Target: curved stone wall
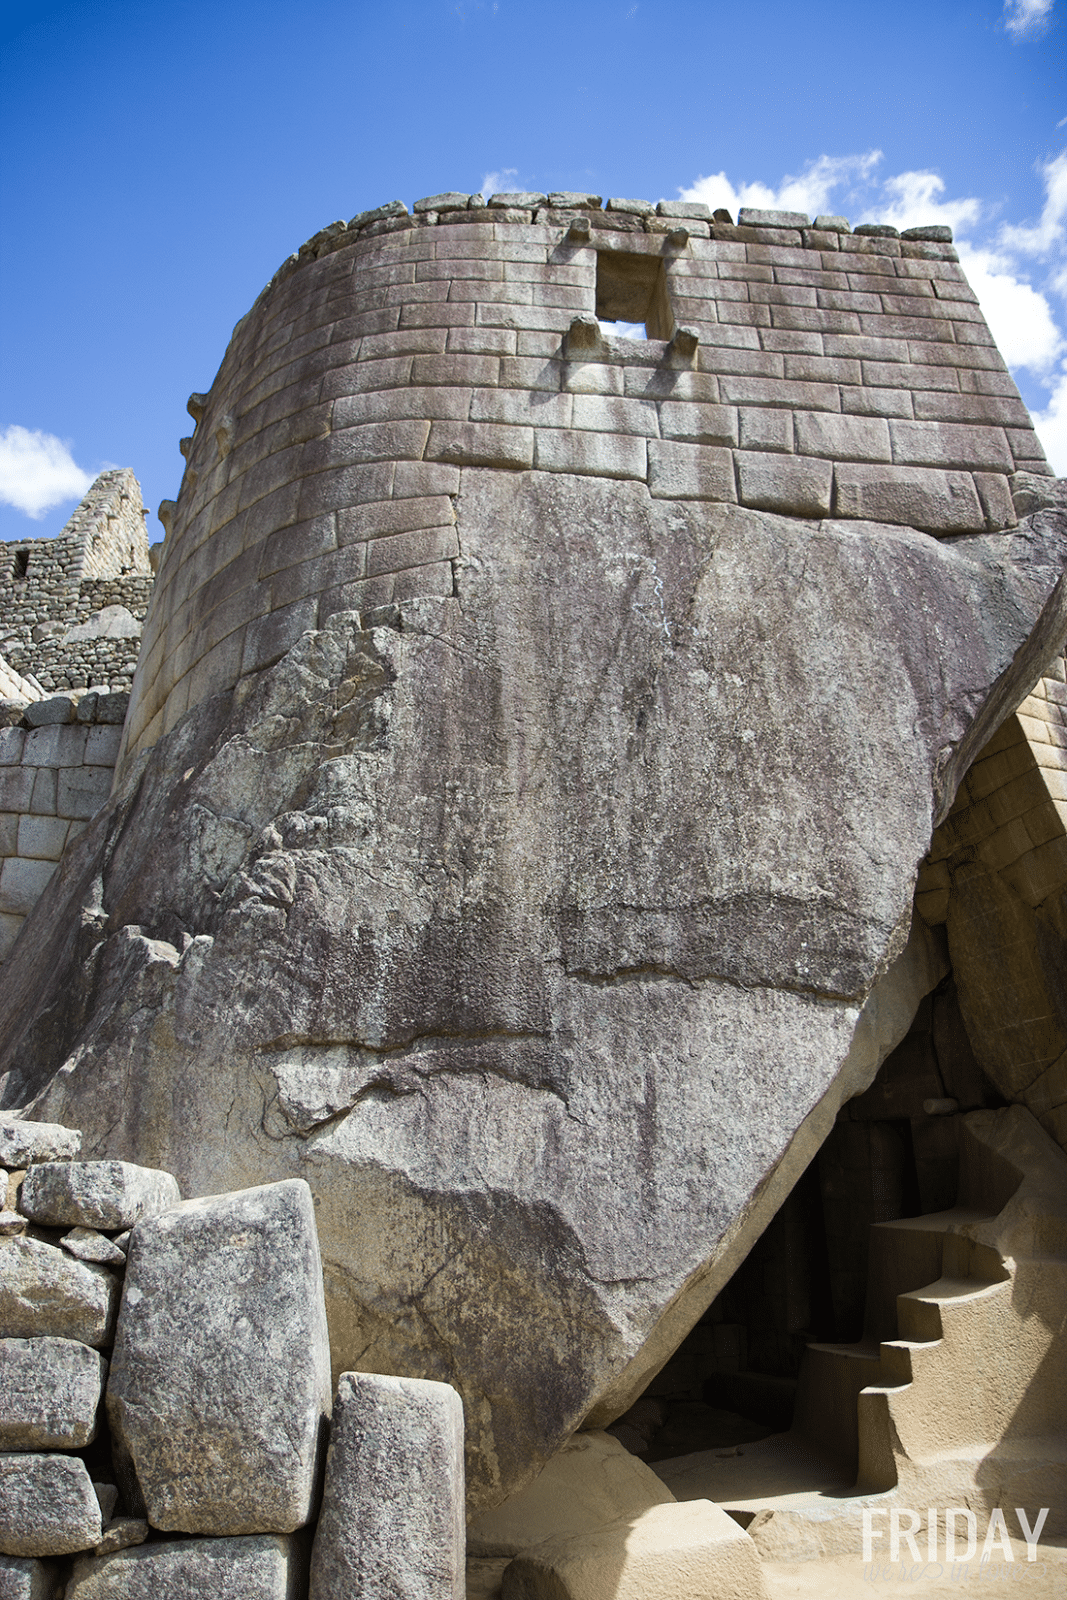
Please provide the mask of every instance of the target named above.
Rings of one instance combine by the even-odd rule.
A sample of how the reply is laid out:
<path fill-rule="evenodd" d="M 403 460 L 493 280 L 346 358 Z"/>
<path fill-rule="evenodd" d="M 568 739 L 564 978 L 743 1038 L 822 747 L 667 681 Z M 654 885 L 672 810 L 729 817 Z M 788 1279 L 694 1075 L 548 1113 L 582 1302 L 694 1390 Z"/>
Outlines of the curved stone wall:
<path fill-rule="evenodd" d="M 160 508 L 169 525 L 133 691 L 126 755 L 151 745 L 193 705 L 279 659 L 306 629 L 322 626 L 333 613 L 452 592 L 463 554 L 455 508 L 466 466 L 624 479 L 654 498 L 726 501 L 813 519 L 829 516 L 905 524 L 945 536 L 1012 525 L 1008 477 L 1019 468 L 1047 473 L 1043 451 L 942 229 L 849 231 L 840 219 L 742 211 L 740 225 L 713 220 L 704 206 L 527 194 L 493 197 L 444 195 L 417 202 L 412 216 L 398 202 L 325 229 L 286 262 L 236 330 L 210 393 L 189 401 L 197 423 L 177 506 Z M 642 321 L 658 338 L 605 337 L 596 316 Z"/>

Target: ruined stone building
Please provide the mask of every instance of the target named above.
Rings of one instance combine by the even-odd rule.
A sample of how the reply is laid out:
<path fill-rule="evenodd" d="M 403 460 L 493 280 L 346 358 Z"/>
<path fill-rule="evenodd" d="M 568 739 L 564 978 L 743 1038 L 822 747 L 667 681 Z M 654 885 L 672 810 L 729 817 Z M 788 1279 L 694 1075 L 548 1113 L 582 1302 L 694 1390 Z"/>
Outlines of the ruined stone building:
<path fill-rule="evenodd" d="M 193 427 L 154 582 L 132 475 L 101 478 L 60 539 L 7 548 L 3 657 L 17 676 L 0 744 L 6 958 L 0 977 L 2 1105 L 81 1131 L 86 1154 L 166 1169 L 192 1197 L 305 1178 L 314 1196 L 334 1368 L 452 1384 L 463 1399 L 471 1594 L 566 1594 L 586 1539 L 620 1563 L 619 1594 L 644 1593 L 603 1527 L 652 1512 L 647 1560 L 669 1563 L 674 1502 L 728 1510 L 755 1593 L 775 1562 L 859 1550 L 861 1514 L 894 1507 L 1051 1508 L 1045 1529 L 1067 1531 L 1067 673 L 1067 504 L 943 228 L 849 227 L 846 220 L 568 195 L 442 195 L 332 223 L 287 260 L 237 327 L 210 389 L 189 399 Z M 131 686 L 124 640 L 92 620 L 117 605 L 144 627 Z M 64 811 L 55 797 L 93 750 L 96 803 Z M 582 1475 L 595 1455 L 621 1488 L 592 1511 Z"/>

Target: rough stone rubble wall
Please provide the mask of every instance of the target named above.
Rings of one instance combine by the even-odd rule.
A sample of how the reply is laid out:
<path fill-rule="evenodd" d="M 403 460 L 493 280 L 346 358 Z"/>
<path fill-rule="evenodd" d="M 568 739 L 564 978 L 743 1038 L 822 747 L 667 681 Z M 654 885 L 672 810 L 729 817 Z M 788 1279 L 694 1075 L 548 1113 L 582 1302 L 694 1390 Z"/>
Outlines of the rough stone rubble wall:
<path fill-rule="evenodd" d="M 0 963 L 5 959 L 25 920 L 46 887 L 65 848 L 82 832 L 109 796 L 128 700 L 128 695 L 88 693 L 76 702 L 66 696 L 38 703 L 41 714 L 58 703 L 56 714 L 72 719 L 33 727 L 0 727 Z"/>
<path fill-rule="evenodd" d="M 129 690 L 139 645 L 138 638 L 67 639 L 70 629 L 83 625 L 107 606 L 123 606 L 139 622 L 144 619 L 153 583 L 140 487 L 129 468 L 101 473 L 57 537 L 0 544 L 0 651 L 16 674 L 32 676 L 46 693 L 95 685 Z"/>
<path fill-rule="evenodd" d="M 194 704 L 280 658 L 303 632 L 337 612 L 452 591 L 462 548 L 455 515 L 465 468 L 481 466 L 598 476 L 644 484 L 650 496 L 733 502 L 814 519 L 830 516 L 902 523 L 945 535 L 1012 525 L 1009 477 L 1018 470 L 1049 472 L 1027 414 L 948 243 L 811 228 L 711 223 L 706 208 L 613 201 L 605 212 L 593 196 L 499 197 L 500 205 L 452 194 L 417 203 L 412 217 L 398 204 L 325 229 L 285 264 L 237 330 L 209 396 L 192 397 L 196 433 L 182 444 L 188 463 L 150 610 L 127 734 L 129 751 L 152 744 Z M 659 271 L 660 321 L 693 330 L 700 342 L 597 337 L 598 278 Z"/>

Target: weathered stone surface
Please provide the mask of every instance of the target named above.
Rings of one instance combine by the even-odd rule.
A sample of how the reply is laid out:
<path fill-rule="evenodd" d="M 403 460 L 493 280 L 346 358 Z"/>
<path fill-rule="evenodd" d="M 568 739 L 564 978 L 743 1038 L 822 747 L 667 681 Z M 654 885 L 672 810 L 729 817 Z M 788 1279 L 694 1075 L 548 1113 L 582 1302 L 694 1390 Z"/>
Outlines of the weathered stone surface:
<path fill-rule="evenodd" d="M 160 1542 L 124 1549 L 114 1554 L 83 1556 L 76 1561 L 66 1591 L 66 1600 L 206 1600 L 299 1600 L 306 1566 L 300 1540 L 292 1537 L 260 1536 L 240 1538 L 198 1539 L 175 1542 Z"/>
<path fill-rule="evenodd" d="M 76 1456 L 57 1454 L 1 1454 L 0 1459 L 0 1554 L 28 1557 L 65 1555 L 93 1547 L 102 1534 L 100 1509 L 85 1463 Z"/>
<path fill-rule="evenodd" d="M 40 1224 L 73 1227 L 120 1231 L 175 1204 L 181 1199 L 177 1182 L 169 1173 L 121 1161 L 72 1161 L 39 1164 L 31 1168 L 22 1187 L 20 1206 L 24 1214 Z"/>
<path fill-rule="evenodd" d="M 1067 525 L 1051 510 L 1015 531 L 946 543 L 880 524 L 801 521 L 732 506 L 651 498 L 645 484 L 463 468 L 457 507 L 456 595 L 401 603 L 373 629 L 340 612 L 241 690 L 203 702 L 134 767 L 46 895 L 5 970 L 0 1019 L 7 1101 L 84 1128 L 87 1150 L 173 1169 L 187 1194 L 305 1174 L 317 1196 L 336 1371 L 364 1367 L 456 1382 L 466 1403 L 470 1508 L 477 1511 L 519 1489 L 585 1419 L 600 1427 L 625 1410 L 721 1287 L 818 1146 L 842 1097 L 866 1086 L 945 966 L 934 935 L 918 937 L 902 965 L 916 870 L 950 794 L 942 776 L 1034 622 L 1063 565 Z"/>
<path fill-rule="evenodd" d="M 322 1504 L 312 1551 L 310 1600 L 341 1600 L 350 1595 L 397 1595 L 409 1600 L 462 1600 L 464 1593 L 464 1521 L 463 1410 L 458 1393 L 448 1384 L 369 1374 L 345 1373 L 339 1380 L 334 1406 Z"/>
<path fill-rule="evenodd" d="M 588 1532 L 617 1520 L 634 1518 L 654 1505 L 670 1503 L 675 1498 L 651 1469 L 608 1434 L 601 1432 L 579 1432 L 525 1489 L 473 1521 L 467 1528 L 467 1554 L 475 1558 L 513 1556 L 551 1537 L 567 1537 Z"/>
<path fill-rule="evenodd" d="M 123 1249 L 117 1246 L 105 1235 L 91 1228 L 76 1227 L 58 1241 L 61 1248 L 77 1259 L 120 1268 L 124 1267 L 126 1257 Z"/>
<path fill-rule="evenodd" d="M 101 1266 L 76 1260 L 51 1244 L 27 1237 L 16 1237 L 0 1241 L 0 1338 L 54 1337 L 74 1340 L 94 1348 L 106 1346 L 111 1341 L 118 1305 L 119 1281 L 114 1273 Z"/>
<path fill-rule="evenodd" d="M 100 1556 L 111 1554 L 123 1549 L 143 1544 L 148 1537 L 149 1525 L 144 1519 L 131 1517 L 120 1517 L 108 1522 L 104 1528 L 100 1542 L 94 1548 L 94 1554 Z"/>
<path fill-rule="evenodd" d="M 706 1500 L 656 1506 L 635 1518 L 622 1519 L 590 1533 L 548 1540 L 515 1559 L 505 1570 L 501 1590 L 503 1600 L 692 1600 L 700 1595 L 720 1600 L 759 1600 L 767 1594 L 756 1546 L 738 1524 L 716 1505 Z"/>
<path fill-rule="evenodd" d="M 80 1131 L 53 1124 L 22 1120 L 8 1115 L 0 1115 L 0 1165 L 8 1169 L 23 1168 L 38 1162 L 54 1162 L 73 1159 L 80 1152 L 82 1136 Z"/>
<path fill-rule="evenodd" d="M 79 1450 L 91 1442 L 97 1432 L 97 1418 L 108 1363 L 97 1351 L 71 1339 L 46 1337 L 25 1339 L 0 1338 L 0 1451 Z"/>
<path fill-rule="evenodd" d="M 117 1447 L 134 1471 L 152 1525 L 160 1530 L 216 1534 L 289 1533 L 313 1516 L 331 1388 L 321 1266 L 311 1193 L 300 1179 L 186 1203 L 138 1225 L 133 1233 L 107 1393 L 108 1413 Z"/>
<path fill-rule="evenodd" d="M 58 1570 L 54 1564 L 28 1558 L 0 1556 L 0 1600 L 53 1600 L 58 1590 Z"/>

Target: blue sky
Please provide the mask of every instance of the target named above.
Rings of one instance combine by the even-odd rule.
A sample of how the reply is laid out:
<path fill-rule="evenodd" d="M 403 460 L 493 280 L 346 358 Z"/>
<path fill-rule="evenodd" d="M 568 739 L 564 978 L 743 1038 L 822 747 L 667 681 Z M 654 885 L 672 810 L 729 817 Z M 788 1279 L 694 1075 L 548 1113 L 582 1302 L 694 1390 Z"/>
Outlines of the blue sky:
<path fill-rule="evenodd" d="M 759 203 L 900 223 L 951 221 L 968 271 L 1059 473 L 1067 468 L 1067 0 L 898 0 L 873 7 L 846 0 L 702 0 L 378 0 L 75 0 L 0 0 L 0 539 L 37 537 L 58 532 L 87 480 L 105 465 L 133 466 L 152 509 L 178 489 L 188 393 L 209 387 L 234 325 L 284 258 L 323 224 L 397 197 L 406 201 L 451 188 L 586 189 L 653 200 L 689 194 L 718 204 Z"/>

